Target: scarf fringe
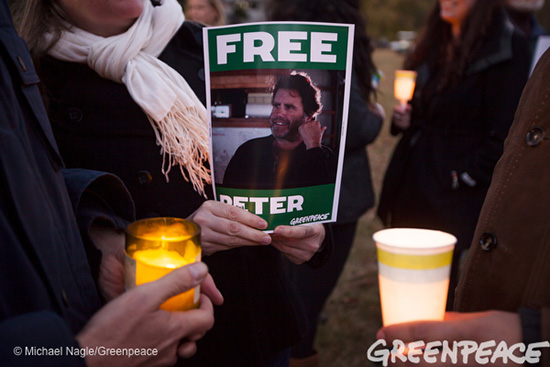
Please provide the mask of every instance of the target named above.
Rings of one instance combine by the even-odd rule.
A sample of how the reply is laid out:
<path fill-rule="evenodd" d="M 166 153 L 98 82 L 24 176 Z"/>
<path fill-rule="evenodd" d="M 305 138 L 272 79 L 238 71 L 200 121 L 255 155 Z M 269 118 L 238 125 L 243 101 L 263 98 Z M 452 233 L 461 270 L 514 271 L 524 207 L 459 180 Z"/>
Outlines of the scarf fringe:
<path fill-rule="evenodd" d="M 208 128 L 204 118 L 201 114 L 201 111 L 194 106 L 184 107 L 181 102 L 177 101 L 164 118 L 157 122 L 149 116 L 149 120 L 155 132 L 157 145 L 161 146 L 161 153 L 163 157 L 162 172 L 165 176 L 168 183 L 169 181 L 169 172 L 173 166 L 179 165 L 181 174 L 187 182 L 191 182 L 195 191 L 207 198 L 205 191 L 205 184 L 211 184 L 210 170 L 203 164 L 209 160 L 208 133 Z"/>
<path fill-rule="evenodd" d="M 95 35 L 73 26 L 69 30 L 63 31 L 59 40 L 48 53 L 54 57 L 65 61 L 86 63 L 101 76 L 120 83 L 124 83 L 133 99 L 147 115 L 155 133 L 157 144 L 161 146 L 161 153 L 163 157 L 162 171 L 167 181 L 172 166 L 179 165 L 181 173 L 187 182 L 191 182 L 195 191 L 206 198 L 205 185 L 212 183 L 208 166 L 209 137 L 206 110 L 184 78 L 172 68 L 157 58 L 184 21 L 184 16 L 181 6 L 177 0 L 163 0 L 163 6 L 153 7 L 150 1 L 144 1 L 145 6 L 141 15 L 129 29 L 124 33 L 107 38 Z"/>

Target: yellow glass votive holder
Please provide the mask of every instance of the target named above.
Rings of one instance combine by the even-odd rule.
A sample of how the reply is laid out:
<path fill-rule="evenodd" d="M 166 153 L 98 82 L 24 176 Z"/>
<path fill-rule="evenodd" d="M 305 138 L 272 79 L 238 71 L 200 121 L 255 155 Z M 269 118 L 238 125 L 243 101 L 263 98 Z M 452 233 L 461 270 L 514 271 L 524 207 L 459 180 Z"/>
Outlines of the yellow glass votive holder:
<path fill-rule="evenodd" d="M 125 258 L 125 288 L 130 289 L 139 285 L 157 280 L 175 269 L 201 260 L 200 229 L 197 224 L 180 218 L 166 217 L 158 217 L 139 220 L 129 224 L 126 231 Z M 200 285 L 195 288 L 170 298 L 161 305 L 162 309 L 169 311 L 183 311 L 199 307 Z"/>

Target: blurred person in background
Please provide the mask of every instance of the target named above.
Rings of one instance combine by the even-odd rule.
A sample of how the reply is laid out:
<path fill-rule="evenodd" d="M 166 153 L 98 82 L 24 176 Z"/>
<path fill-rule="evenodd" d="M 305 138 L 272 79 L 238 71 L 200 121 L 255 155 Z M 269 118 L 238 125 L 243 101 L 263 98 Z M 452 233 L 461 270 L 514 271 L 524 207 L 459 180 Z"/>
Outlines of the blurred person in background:
<path fill-rule="evenodd" d="M 436 0 L 415 49 L 405 61 L 404 68 L 417 71 L 417 82 L 412 101 L 404 109 L 399 105 L 394 108 L 390 133 L 401 136 L 386 172 L 377 214 L 386 226 L 436 229 L 453 234 L 458 240 L 453 258 L 447 307 L 452 308 L 454 291 L 458 281 L 460 260 L 465 250 L 469 247 L 484 198 L 490 183 L 493 169 L 502 153 L 503 143 L 513 119 L 514 113 L 528 74 L 530 59 L 529 51 L 523 35 L 509 21 L 499 0 Z"/>
<path fill-rule="evenodd" d="M 317 269 L 296 266 L 288 263 L 290 281 L 295 286 L 297 295 L 303 303 L 305 314 L 306 332 L 301 342 L 292 349 L 291 366 L 319 366 L 319 359 L 314 347 L 314 341 L 321 313 L 326 302 L 338 280 L 347 259 L 354 240 L 358 220 L 366 211 L 374 206 L 375 200 L 372 184 L 370 167 L 366 147 L 376 139 L 386 114 L 376 100 L 376 93 L 372 79 L 379 73 L 372 60 L 373 49 L 370 37 L 366 33 L 366 25 L 360 11 L 358 0 L 321 0 L 317 1 L 301 0 L 273 0 L 268 6 L 268 19 L 275 21 L 302 21 L 355 24 L 353 63 L 347 133 L 337 223 L 332 224 L 334 243 L 332 256 L 325 265 Z"/>
<path fill-rule="evenodd" d="M 535 12 L 541 9 L 544 5 L 544 0 L 505 0 L 505 6 L 507 13 L 515 26 L 516 26 L 522 31 L 529 41 L 529 45 L 532 52 L 534 51 L 539 36 L 546 34 L 546 30 L 540 25 L 535 16 Z"/>
<path fill-rule="evenodd" d="M 225 10 L 221 0 L 187 0 L 185 4 L 185 14 L 187 19 L 202 23 L 209 26 L 220 26 L 226 24 Z"/>

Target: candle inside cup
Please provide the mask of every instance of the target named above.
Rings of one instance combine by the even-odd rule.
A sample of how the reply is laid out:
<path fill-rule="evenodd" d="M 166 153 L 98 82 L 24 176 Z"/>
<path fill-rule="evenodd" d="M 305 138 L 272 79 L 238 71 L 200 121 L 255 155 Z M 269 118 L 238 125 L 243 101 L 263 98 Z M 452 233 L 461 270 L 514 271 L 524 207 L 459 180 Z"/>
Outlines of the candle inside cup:
<path fill-rule="evenodd" d="M 200 237 L 200 231 L 198 226 L 192 222 L 177 218 L 151 218 L 134 222 L 128 226 L 126 238 L 125 284 L 127 289 L 159 279 L 175 269 L 201 260 Z M 198 300 L 200 293 L 200 289 L 198 285 L 196 288 L 173 297 L 162 304 L 160 308 L 171 311 L 180 311 L 198 307 Z"/>
<path fill-rule="evenodd" d="M 395 70 L 394 91 L 394 95 L 399 102 L 404 109 L 409 100 L 411 100 L 414 92 L 417 73 L 415 71 L 407 70 Z"/>
<path fill-rule="evenodd" d="M 454 236 L 444 232 L 431 230 L 406 228 L 395 228 L 378 231 L 373 235 L 377 248 L 380 296 L 383 322 L 384 326 L 398 323 L 421 320 L 440 320 L 444 318 L 452 256 L 456 240 Z"/>

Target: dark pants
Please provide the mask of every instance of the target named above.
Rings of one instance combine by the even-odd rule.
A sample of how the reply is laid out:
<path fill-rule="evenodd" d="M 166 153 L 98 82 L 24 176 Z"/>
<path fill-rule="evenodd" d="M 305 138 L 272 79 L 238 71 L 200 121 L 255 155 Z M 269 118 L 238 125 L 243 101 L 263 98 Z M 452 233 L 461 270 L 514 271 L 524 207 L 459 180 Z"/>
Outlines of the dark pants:
<path fill-rule="evenodd" d="M 289 348 L 275 354 L 263 360 L 263 367 L 288 367 L 290 362 L 290 356 L 291 352 L 290 348 Z"/>
<path fill-rule="evenodd" d="M 313 346 L 320 314 L 326 302 L 337 282 L 348 257 L 355 235 L 357 222 L 346 224 L 332 224 L 334 243 L 334 247 L 332 255 L 326 264 L 319 268 L 313 269 L 306 265 L 297 265 L 289 262 L 287 269 L 291 284 L 295 287 L 296 296 L 301 304 L 304 314 L 305 333 L 301 342 L 292 348 L 292 358 L 305 358 L 316 353 Z"/>

